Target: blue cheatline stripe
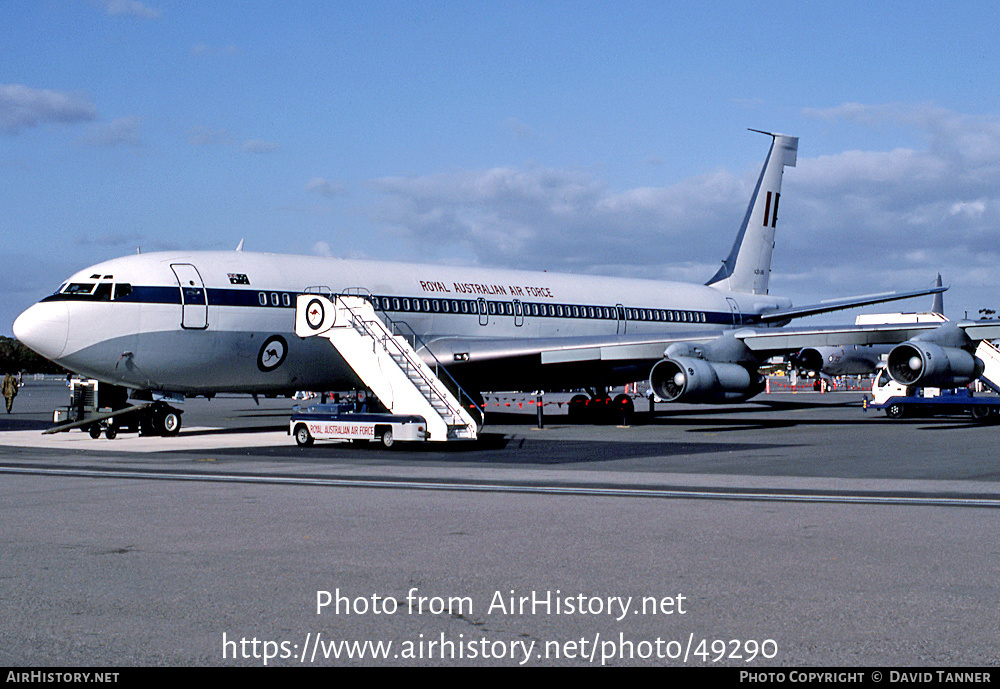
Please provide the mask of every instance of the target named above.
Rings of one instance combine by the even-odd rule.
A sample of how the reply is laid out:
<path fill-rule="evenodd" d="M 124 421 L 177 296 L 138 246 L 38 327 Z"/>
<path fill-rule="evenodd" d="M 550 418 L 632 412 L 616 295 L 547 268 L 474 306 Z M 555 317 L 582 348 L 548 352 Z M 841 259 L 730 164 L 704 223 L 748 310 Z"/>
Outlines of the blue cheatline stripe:
<path fill-rule="evenodd" d="M 488 315 L 502 317 L 555 318 L 618 321 L 617 307 L 611 306 L 568 304 L 554 304 L 539 302 L 520 302 L 522 312 L 515 314 L 510 308 L 514 302 L 508 301 L 484 300 L 496 310 Z M 377 308 L 394 313 L 429 313 L 433 314 L 478 316 L 479 299 L 450 299 L 404 296 L 398 297 L 378 295 L 372 296 Z M 731 311 L 721 312 L 696 311 L 687 309 L 660 309 L 626 306 L 625 311 L 633 317 L 624 319 L 631 323 L 652 323 L 670 325 L 732 325 L 734 316 Z M 207 288 L 208 305 L 216 306 L 274 308 L 294 308 L 298 292 L 221 288 Z M 181 304 L 180 290 L 175 286 L 133 286 L 130 294 L 115 301 L 124 303 Z M 42 301 L 92 301 L 88 298 L 76 295 L 54 294 Z M 745 324 L 756 320 L 756 314 L 739 314 L 740 321 Z M 647 316 L 657 313 L 661 318 L 637 318 L 637 311 Z M 696 319 L 685 320 L 679 314 L 694 314 Z M 602 315 L 588 316 L 590 308 Z M 545 310 L 535 314 L 536 307 Z M 574 306 L 579 315 L 572 315 Z M 462 303 L 468 307 L 466 311 L 461 308 Z M 454 307 L 456 303 L 461 306 L 457 311 Z M 442 307 L 447 301 L 448 311 Z M 404 308 L 403 304 L 409 304 L 410 308 Z M 610 316 L 603 315 L 606 309 Z M 387 302 L 391 308 L 384 308 Z"/>

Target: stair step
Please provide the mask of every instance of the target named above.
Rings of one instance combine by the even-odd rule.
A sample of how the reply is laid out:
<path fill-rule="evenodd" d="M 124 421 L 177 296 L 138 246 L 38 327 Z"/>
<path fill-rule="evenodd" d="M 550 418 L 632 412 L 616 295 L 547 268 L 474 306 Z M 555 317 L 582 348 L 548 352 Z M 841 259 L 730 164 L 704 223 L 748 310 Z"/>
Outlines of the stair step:
<path fill-rule="evenodd" d="M 345 346 L 346 358 L 350 363 L 355 356 L 369 358 L 363 369 L 361 362 L 356 360 L 358 371 L 376 365 L 383 367 L 387 372 L 391 367 L 386 359 L 393 362 L 413 388 L 408 394 L 414 405 L 423 411 L 415 412 L 398 404 L 393 404 L 393 413 L 422 413 L 428 415 L 428 421 L 437 414 L 436 427 L 445 426 L 448 438 L 475 438 L 477 432 L 476 423 L 469 424 L 461 404 L 439 380 L 435 380 L 436 372 L 425 364 L 406 338 L 395 334 L 375 313 L 370 302 L 358 303 L 353 299 L 345 298 L 341 303 L 350 313 L 350 325 L 354 327 L 347 340 L 359 343 Z M 371 380 L 377 386 L 379 390 L 383 381 Z M 422 402 L 418 402 L 414 392 L 422 398 Z"/>

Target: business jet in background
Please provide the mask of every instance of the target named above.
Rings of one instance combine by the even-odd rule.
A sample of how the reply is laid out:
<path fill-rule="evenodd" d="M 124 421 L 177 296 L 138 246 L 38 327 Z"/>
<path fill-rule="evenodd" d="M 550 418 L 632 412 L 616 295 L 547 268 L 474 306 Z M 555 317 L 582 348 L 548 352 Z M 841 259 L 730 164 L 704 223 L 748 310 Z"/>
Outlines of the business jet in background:
<path fill-rule="evenodd" d="M 56 292 L 24 311 L 13 324 L 16 337 L 36 352 L 78 374 L 134 390 L 133 397 L 221 393 L 280 394 L 298 390 L 342 390 L 360 386 L 362 382 L 327 340 L 296 337 L 294 327 L 296 297 L 308 292 L 365 294 L 386 319 L 405 321 L 421 339 L 420 355 L 438 359 L 466 391 L 592 389 L 599 395 L 609 387 L 648 377 L 657 397 L 667 401 L 716 403 L 746 400 L 764 389 L 758 367 L 770 357 L 817 345 L 906 343 L 898 375 L 943 386 L 973 379 L 983 367 L 972 353 L 975 339 L 1000 336 L 1000 326 L 983 324 L 918 324 L 791 330 L 784 326 L 795 318 L 944 291 L 941 287 L 852 298 L 801 307 L 767 292 L 784 166 L 795 166 L 798 138 L 771 133 L 771 145 L 730 253 L 707 285 L 497 269 L 337 259 L 230 251 L 166 252 L 133 255 L 100 263 L 72 275 Z"/>

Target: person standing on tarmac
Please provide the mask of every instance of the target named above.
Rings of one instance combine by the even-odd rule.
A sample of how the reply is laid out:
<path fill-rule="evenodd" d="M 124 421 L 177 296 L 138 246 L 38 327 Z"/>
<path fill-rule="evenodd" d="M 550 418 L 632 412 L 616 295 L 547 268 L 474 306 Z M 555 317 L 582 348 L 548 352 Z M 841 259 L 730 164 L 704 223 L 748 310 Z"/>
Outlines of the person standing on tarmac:
<path fill-rule="evenodd" d="M 5 376 L 2 387 L 2 391 L 6 402 L 6 409 L 8 414 L 11 412 L 13 401 L 17 394 L 18 390 L 18 383 L 16 377 L 9 373 Z"/>

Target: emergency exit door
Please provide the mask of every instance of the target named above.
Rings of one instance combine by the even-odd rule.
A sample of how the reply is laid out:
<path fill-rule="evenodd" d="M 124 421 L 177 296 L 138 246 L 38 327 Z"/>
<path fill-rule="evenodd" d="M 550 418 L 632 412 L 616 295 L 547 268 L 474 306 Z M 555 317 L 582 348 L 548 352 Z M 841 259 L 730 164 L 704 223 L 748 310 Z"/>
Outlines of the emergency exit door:
<path fill-rule="evenodd" d="M 179 286 L 182 310 L 182 316 L 181 327 L 187 329 L 204 329 L 208 327 L 208 311 L 207 294 L 200 274 L 193 264 L 171 264 L 171 268 L 175 275 Z"/>

